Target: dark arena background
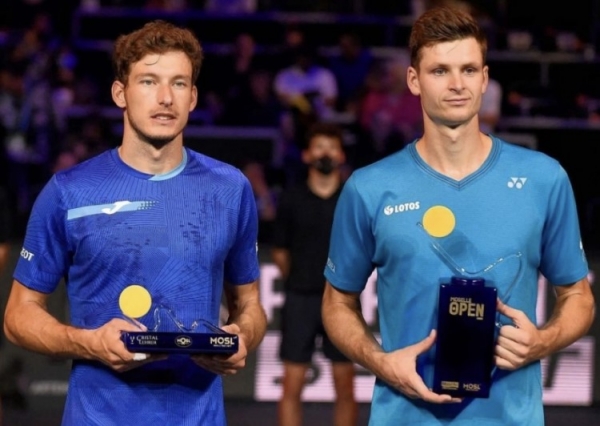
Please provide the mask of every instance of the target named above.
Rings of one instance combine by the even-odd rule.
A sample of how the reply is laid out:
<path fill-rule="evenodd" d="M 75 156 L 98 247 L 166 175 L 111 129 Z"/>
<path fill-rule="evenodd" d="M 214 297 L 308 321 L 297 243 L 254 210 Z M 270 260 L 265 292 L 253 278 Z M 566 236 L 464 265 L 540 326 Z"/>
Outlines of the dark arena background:
<path fill-rule="evenodd" d="M 336 106 L 326 119 L 342 126 L 349 172 L 374 160 L 381 154 L 370 142 L 378 135 L 361 121 L 360 100 L 383 76 L 385 64 L 406 63 L 408 35 L 414 18 L 427 7 L 444 1 L 413 0 L 409 1 L 369 0 L 338 1 L 262 0 L 229 1 L 193 0 L 66 0 L 2 0 L 0 6 L 0 139 L 7 150 L 10 131 L 2 96 L 27 72 L 38 72 L 40 96 L 48 96 L 50 106 L 39 113 L 52 116 L 53 129 L 31 124 L 28 131 L 37 136 L 28 148 L 36 154 L 21 168 L 0 156 L 0 184 L 7 189 L 11 222 L 10 257 L 0 276 L 0 298 L 3 313 L 13 269 L 20 252 L 25 226 L 33 200 L 52 173 L 120 143 L 122 114 L 110 101 L 111 68 L 110 54 L 114 38 L 156 17 L 188 27 L 197 34 L 206 54 L 198 82 L 200 101 L 185 132 L 186 146 L 242 168 L 251 163 L 257 165 L 274 198 L 304 172 L 298 161 L 298 143 L 293 134 L 294 111 L 280 103 L 272 90 L 278 73 L 289 65 L 288 50 L 298 37 L 316 48 L 318 63 L 336 75 L 339 95 Z M 499 112 L 490 132 L 504 139 L 545 153 L 557 159 L 568 172 L 575 191 L 584 246 L 589 260 L 589 276 L 597 301 L 600 269 L 600 171 L 598 151 L 600 128 L 600 0 L 575 0 L 555 11 L 542 1 L 481 0 L 459 2 L 470 6 L 488 33 L 490 76 L 500 84 Z M 282 366 L 278 358 L 279 316 L 284 296 L 278 270 L 269 257 L 269 234 L 272 218 L 261 218 L 259 252 L 261 259 L 261 297 L 269 319 L 268 335 L 243 371 L 224 380 L 229 425 L 276 425 L 276 405 L 281 393 Z M 13 347 L 3 335 L 0 345 L 0 394 L 3 406 L 2 426 L 59 426 L 71 363 L 38 355 Z M 600 358 L 598 354 L 600 327 L 597 319 L 586 337 L 542 362 L 546 425 L 600 425 Z M 317 352 L 304 390 L 305 424 L 330 425 L 334 395 L 330 367 Z M 366 426 L 374 377 L 357 365 L 355 387 L 360 406 L 359 424 Z M 362 297 L 363 313 L 369 325 L 378 333 L 375 273 Z M 248 55 L 253 58 L 250 94 L 240 94 L 233 63 Z M 543 276 L 539 276 L 538 324 L 546 322 L 555 299 Z M 64 285 L 50 299 L 50 311 L 63 321 L 69 321 Z M 344 68 L 344 55 L 354 48 L 365 61 Z M 30 66 L 22 68 L 8 56 L 20 51 Z M 42 67 L 47 60 L 54 64 L 46 75 Z M 355 77 L 353 89 L 347 73 Z"/>

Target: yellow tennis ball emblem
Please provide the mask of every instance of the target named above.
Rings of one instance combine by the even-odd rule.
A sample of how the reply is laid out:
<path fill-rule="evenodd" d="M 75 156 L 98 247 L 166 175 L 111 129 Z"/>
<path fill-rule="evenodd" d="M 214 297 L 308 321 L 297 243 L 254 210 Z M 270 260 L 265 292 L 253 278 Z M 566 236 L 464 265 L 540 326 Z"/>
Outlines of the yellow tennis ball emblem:
<path fill-rule="evenodd" d="M 152 298 L 147 289 L 139 285 L 130 285 L 121 292 L 119 299 L 119 305 L 122 313 L 131 318 L 139 318 L 145 315 L 150 309 L 152 302 Z"/>
<path fill-rule="evenodd" d="M 454 230 L 456 221 L 453 212 L 447 207 L 438 205 L 430 208 L 426 211 L 423 217 L 423 227 L 431 236 L 440 238 L 449 235 Z"/>

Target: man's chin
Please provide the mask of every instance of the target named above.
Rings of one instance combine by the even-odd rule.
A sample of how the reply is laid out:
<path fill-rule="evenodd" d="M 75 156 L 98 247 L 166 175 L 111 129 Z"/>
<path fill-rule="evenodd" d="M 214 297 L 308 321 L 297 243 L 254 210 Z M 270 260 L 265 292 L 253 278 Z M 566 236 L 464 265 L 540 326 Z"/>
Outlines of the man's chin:
<path fill-rule="evenodd" d="M 161 148 L 167 145 L 176 139 L 176 135 L 144 135 L 140 138 L 142 140 L 155 148 Z"/>

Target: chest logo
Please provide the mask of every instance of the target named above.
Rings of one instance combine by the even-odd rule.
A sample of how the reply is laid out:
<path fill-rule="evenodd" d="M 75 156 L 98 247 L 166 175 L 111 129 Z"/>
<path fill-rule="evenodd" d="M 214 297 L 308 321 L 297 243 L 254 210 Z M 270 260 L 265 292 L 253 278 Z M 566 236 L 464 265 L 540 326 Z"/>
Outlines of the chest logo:
<path fill-rule="evenodd" d="M 508 188 L 511 188 L 522 189 L 528 179 L 525 177 L 511 177 L 507 184 Z"/>
<path fill-rule="evenodd" d="M 123 208 L 125 206 L 132 203 L 129 201 L 118 201 L 114 203 L 112 207 L 107 207 L 102 209 L 101 211 L 106 214 L 111 215 L 117 212 Z"/>
<path fill-rule="evenodd" d="M 420 207 L 420 201 L 410 202 L 394 205 L 390 205 L 386 206 L 383 210 L 384 214 L 388 216 L 397 213 L 401 213 L 407 211 L 418 210 Z"/>

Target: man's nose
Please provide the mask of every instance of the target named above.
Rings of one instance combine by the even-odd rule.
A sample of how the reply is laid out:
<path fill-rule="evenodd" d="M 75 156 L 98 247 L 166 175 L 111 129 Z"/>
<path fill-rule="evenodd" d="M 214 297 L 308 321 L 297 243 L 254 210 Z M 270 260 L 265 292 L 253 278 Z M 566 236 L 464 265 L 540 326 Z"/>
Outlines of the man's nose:
<path fill-rule="evenodd" d="M 456 72 L 451 74 L 450 83 L 450 88 L 453 90 L 458 91 L 462 91 L 464 88 L 464 83 L 463 76 L 460 72 Z"/>
<path fill-rule="evenodd" d="M 159 86 L 158 96 L 158 100 L 159 104 L 166 106 L 170 106 L 173 102 L 173 94 L 171 86 L 167 84 L 163 85 Z"/>

